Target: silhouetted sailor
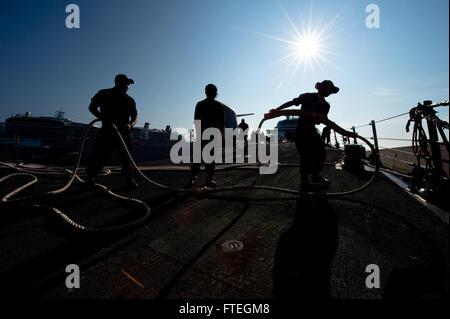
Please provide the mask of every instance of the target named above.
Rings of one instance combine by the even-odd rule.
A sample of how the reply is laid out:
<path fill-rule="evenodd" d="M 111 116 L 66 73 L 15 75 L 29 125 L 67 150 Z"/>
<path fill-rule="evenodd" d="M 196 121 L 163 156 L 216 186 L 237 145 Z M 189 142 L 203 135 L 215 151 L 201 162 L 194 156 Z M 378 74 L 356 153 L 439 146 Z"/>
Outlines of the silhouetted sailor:
<path fill-rule="evenodd" d="M 208 128 L 216 128 L 220 129 L 223 138 L 224 134 L 224 108 L 223 104 L 215 99 L 217 95 L 217 90 L 216 86 L 212 84 L 208 84 L 205 88 L 206 99 L 198 102 L 195 109 L 194 120 L 201 120 L 201 132 L 196 132 L 202 134 L 196 138 L 201 138 L 204 131 Z M 216 183 L 212 179 L 214 174 L 215 164 L 214 162 L 205 165 L 207 175 L 206 179 L 205 186 L 210 187 L 215 187 Z M 191 166 L 191 176 L 190 185 L 195 185 L 197 178 L 197 174 L 200 168 L 200 163 L 193 163 Z M 201 149 L 211 141 L 209 140 L 205 140 L 201 139 Z"/>
<path fill-rule="evenodd" d="M 323 128 L 322 133 L 322 139 L 326 145 L 330 145 L 330 139 L 331 129 L 327 126 Z"/>
<path fill-rule="evenodd" d="M 118 74 L 115 78 L 115 87 L 101 90 L 92 98 L 89 109 L 92 114 L 102 121 L 102 128 L 100 129 L 95 142 L 95 146 L 88 165 L 86 182 L 88 188 L 92 187 L 96 177 L 115 148 L 117 148 L 122 167 L 122 173 L 125 177 L 125 186 L 129 189 L 134 189 L 138 186 L 132 177 L 133 169 L 126 153 L 122 146 L 118 136 L 111 124 L 115 124 L 121 134 L 130 154 L 131 154 L 131 130 L 137 121 L 137 113 L 135 100 L 127 94 L 130 84 L 134 84 L 134 81 L 123 74 Z"/>
<path fill-rule="evenodd" d="M 244 119 L 242 119 L 240 124 L 237 126 L 240 128 L 244 131 L 248 129 L 249 127 L 247 123 L 246 123 Z"/>
<path fill-rule="evenodd" d="M 318 184 L 323 186 L 329 184 L 329 180 L 323 178 L 320 174 L 326 155 L 324 144 L 320 134 L 315 127 L 316 123 L 310 118 L 304 116 L 300 116 L 298 122 L 295 134 L 295 143 L 300 156 L 301 191 L 310 191 L 310 186 L 309 175 L 312 174 L 311 183 Z M 320 114 L 327 117 L 330 107 L 329 103 L 324 99 L 330 95 L 338 92 L 339 88 L 334 86 L 333 82 L 329 80 L 324 81 L 316 83 L 315 88 L 319 91 L 316 93 L 305 93 L 294 99 L 280 106 L 275 110 L 280 110 L 294 105 L 297 106 L 302 105 L 301 110 L 309 111 Z"/>
<path fill-rule="evenodd" d="M 242 119 L 240 125 L 239 123 L 238 128 L 242 129 L 243 132 L 245 132 L 249 127 L 247 123 L 246 123 L 244 119 Z M 244 137 L 244 153 L 247 150 L 248 146 L 248 134 L 245 134 Z"/>

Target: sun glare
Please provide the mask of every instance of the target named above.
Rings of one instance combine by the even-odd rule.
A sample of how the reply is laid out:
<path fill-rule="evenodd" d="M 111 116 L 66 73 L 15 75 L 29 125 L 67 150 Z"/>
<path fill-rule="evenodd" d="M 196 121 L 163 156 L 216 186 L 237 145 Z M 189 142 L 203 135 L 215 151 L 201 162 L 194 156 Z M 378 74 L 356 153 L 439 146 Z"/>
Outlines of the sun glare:
<path fill-rule="evenodd" d="M 293 75 L 297 72 L 301 65 L 304 70 L 309 69 L 315 78 L 315 66 L 323 70 L 321 63 L 324 62 L 334 64 L 326 57 L 334 52 L 330 51 L 331 46 L 330 39 L 335 34 L 335 23 L 345 9 L 340 12 L 325 25 L 320 27 L 320 22 L 315 24 L 313 29 L 312 9 L 311 7 L 309 20 L 303 19 L 300 20 L 300 26 L 297 26 L 292 20 L 283 8 L 283 11 L 287 20 L 291 27 L 288 38 L 283 38 L 276 36 L 259 33 L 258 34 L 286 44 L 288 54 L 274 62 L 288 61 L 287 66 L 287 71 Z"/>
<path fill-rule="evenodd" d="M 300 58 L 304 59 L 308 59 L 316 57 L 320 52 L 320 47 L 319 42 L 315 35 L 313 34 L 307 34 L 307 35 L 300 37 L 296 43 L 295 47 L 296 55 Z"/>

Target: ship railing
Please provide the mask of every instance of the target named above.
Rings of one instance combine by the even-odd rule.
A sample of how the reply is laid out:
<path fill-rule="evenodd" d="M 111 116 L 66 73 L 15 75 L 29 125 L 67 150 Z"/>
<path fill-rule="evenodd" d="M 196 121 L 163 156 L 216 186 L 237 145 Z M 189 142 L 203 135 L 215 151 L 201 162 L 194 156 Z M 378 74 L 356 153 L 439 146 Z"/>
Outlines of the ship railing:
<path fill-rule="evenodd" d="M 350 129 L 354 132 L 366 138 L 374 141 L 375 149 L 384 165 L 393 171 L 404 175 L 406 171 L 411 171 L 411 167 L 425 168 L 429 170 L 437 171 L 441 176 L 448 179 L 449 169 L 448 164 L 445 171 L 443 163 L 449 164 L 449 159 L 442 158 L 441 149 L 442 145 L 446 147 L 448 156 L 449 148 L 448 138 L 443 130 L 448 128 L 448 122 L 442 120 L 437 117 L 434 109 L 441 106 L 449 106 L 449 101 L 445 101 L 433 104 L 429 101 L 424 101 L 411 109 L 407 112 L 377 120 L 373 120 L 366 124 L 352 126 Z M 385 124 L 392 120 L 405 117 L 404 126 L 403 127 L 403 133 L 396 136 L 378 136 L 378 132 L 385 132 L 381 123 Z M 356 144 L 356 140 L 352 140 L 341 136 L 341 141 L 344 147 L 341 147 L 335 133 L 335 146 L 343 150 L 346 144 Z M 409 123 L 414 123 L 413 131 L 409 132 Z M 422 125 L 424 119 L 426 127 L 428 133 Z M 389 122 L 397 126 L 398 123 Z M 425 161 L 425 165 L 420 163 Z M 410 118 L 406 118 L 407 114 Z"/>

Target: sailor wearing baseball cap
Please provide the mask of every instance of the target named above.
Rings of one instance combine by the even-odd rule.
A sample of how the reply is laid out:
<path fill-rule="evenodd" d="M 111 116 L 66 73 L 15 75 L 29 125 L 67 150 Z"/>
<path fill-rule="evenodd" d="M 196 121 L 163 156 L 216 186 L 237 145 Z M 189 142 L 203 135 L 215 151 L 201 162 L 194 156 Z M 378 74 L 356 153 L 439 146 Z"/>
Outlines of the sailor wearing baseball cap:
<path fill-rule="evenodd" d="M 320 175 L 326 155 L 324 143 L 319 133 L 315 127 L 316 123 L 310 118 L 300 116 L 298 122 L 295 134 L 295 143 L 300 156 L 301 191 L 310 191 L 311 187 L 311 183 L 322 186 L 327 186 L 330 181 Z M 297 106 L 302 105 L 300 110 L 305 110 L 317 113 L 327 117 L 330 107 L 329 103 L 325 99 L 328 95 L 339 93 L 339 88 L 334 85 L 332 81 L 328 80 L 315 83 L 315 87 L 318 93 L 305 93 L 294 99 L 285 103 L 275 110 L 280 110 L 294 105 Z M 311 173 L 311 181 L 308 179 Z"/>
<path fill-rule="evenodd" d="M 130 154 L 132 150 L 131 146 L 131 130 L 137 121 L 137 115 L 136 104 L 133 98 L 127 94 L 130 84 L 134 84 L 134 80 L 130 79 L 124 74 L 119 74 L 115 76 L 115 87 L 101 90 L 92 98 L 89 109 L 92 114 L 102 121 L 102 127 L 99 132 L 96 139 L 93 154 L 92 152 L 87 171 L 86 188 L 92 188 L 96 177 L 101 170 L 113 150 L 117 147 L 122 166 L 122 172 L 125 176 L 126 188 L 131 189 L 135 189 L 139 185 L 132 179 L 133 168 L 128 159 L 126 152 L 120 144 L 117 134 L 110 124 L 115 124 L 121 134 Z"/>

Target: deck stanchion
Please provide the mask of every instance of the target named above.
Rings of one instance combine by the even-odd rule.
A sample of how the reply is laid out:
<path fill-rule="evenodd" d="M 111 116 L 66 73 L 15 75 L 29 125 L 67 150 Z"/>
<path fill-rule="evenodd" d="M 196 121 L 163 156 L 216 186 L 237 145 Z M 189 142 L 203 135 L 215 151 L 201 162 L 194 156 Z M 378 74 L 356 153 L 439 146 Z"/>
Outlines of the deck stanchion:
<path fill-rule="evenodd" d="M 353 125 L 352 128 L 353 133 L 357 134 L 356 133 L 355 128 Z M 356 137 L 354 137 L 353 140 L 354 140 L 354 144 L 357 144 Z"/>
<path fill-rule="evenodd" d="M 373 135 L 375 149 L 377 153 L 378 154 L 379 154 L 379 150 L 377 134 L 375 122 L 376 121 L 372 120 L 371 123 Z"/>

